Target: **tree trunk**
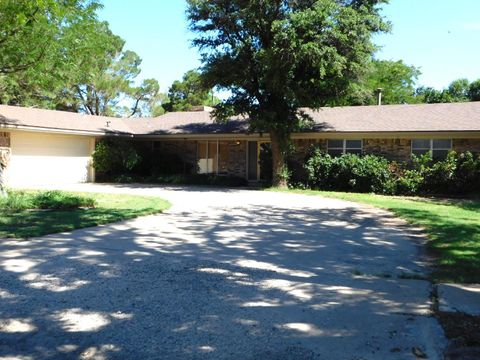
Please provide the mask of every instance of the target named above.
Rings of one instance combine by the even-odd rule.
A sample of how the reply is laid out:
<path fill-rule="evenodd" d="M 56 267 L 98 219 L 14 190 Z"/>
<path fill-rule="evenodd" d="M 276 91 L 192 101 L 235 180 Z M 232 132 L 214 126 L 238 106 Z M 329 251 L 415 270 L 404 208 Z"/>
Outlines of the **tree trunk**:
<path fill-rule="evenodd" d="M 281 135 L 278 134 L 271 130 L 270 135 L 272 155 L 272 167 L 273 171 L 272 178 L 272 186 L 282 188 L 288 188 L 288 180 L 287 175 L 288 171 L 286 163 L 286 144 L 288 143 L 288 139 L 283 139 Z"/>

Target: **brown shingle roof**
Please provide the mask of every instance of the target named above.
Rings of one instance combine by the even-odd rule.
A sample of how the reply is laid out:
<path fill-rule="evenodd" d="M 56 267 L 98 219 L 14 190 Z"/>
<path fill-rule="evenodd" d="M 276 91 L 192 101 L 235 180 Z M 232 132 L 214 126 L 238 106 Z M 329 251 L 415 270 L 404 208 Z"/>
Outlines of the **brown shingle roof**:
<path fill-rule="evenodd" d="M 0 105 L 0 124 L 7 125 L 14 127 L 27 127 L 78 132 L 89 132 L 102 134 L 106 133 L 117 134 L 131 134 L 131 130 L 127 126 L 124 120 L 118 118 L 99 116 L 92 116 L 69 112 L 20 107 Z"/>
<path fill-rule="evenodd" d="M 480 102 L 468 103 L 371 106 L 324 108 L 315 111 L 307 109 L 306 111 L 315 121 L 315 128 L 304 131 L 312 132 L 445 132 L 468 131 L 480 132 Z M 158 135 L 219 134 L 233 134 L 246 133 L 248 129 L 247 122 L 239 118 L 232 120 L 225 124 L 218 124 L 211 119 L 209 112 L 185 112 L 169 113 L 156 118 L 136 118 L 124 119 L 83 115 L 74 113 L 7 106 L 0 106 L 0 124 L 57 130 L 88 132 L 103 134 Z"/>
<path fill-rule="evenodd" d="M 172 112 L 156 118 L 131 119 L 124 119 L 134 134 L 141 135 L 158 135 L 203 134 L 232 134 L 245 133 L 248 129 L 248 122 L 237 119 L 231 120 L 227 123 L 218 123 L 212 120 L 209 112 L 201 111 L 196 112 Z"/>
<path fill-rule="evenodd" d="M 432 104 L 399 105 L 367 106 L 324 108 L 317 111 L 306 110 L 315 121 L 317 131 L 350 132 L 415 132 L 430 131 L 434 132 L 441 131 L 480 131 L 480 102 L 470 102 L 466 103 Z"/>

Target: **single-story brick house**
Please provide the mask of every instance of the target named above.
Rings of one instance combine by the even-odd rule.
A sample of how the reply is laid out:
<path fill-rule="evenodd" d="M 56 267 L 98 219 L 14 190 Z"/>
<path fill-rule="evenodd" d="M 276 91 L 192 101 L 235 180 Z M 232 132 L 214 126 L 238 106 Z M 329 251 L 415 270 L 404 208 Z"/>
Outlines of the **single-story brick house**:
<path fill-rule="evenodd" d="M 261 144 L 270 142 L 268 134 L 249 133 L 246 120 L 239 119 L 233 120 L 225 124 L 217 124 L 211 119 L 209 109 L 203 108 L 198 111 L 171 113 L 155 118 L 127 119 L 91 116 L 66 112 L 7 106 L 0 106 L 0 150 L 10 153 L 10 161 L 6 171 L 7 183 L 11 185 L 23 185 L 86 182 L 95 180 L 95 174 L 91 164 L 91 157 L 97 140 L 107 137 L 125 137 L 179 155 L 183 161 L 195 164 L 198 172 L 237 175 L 253 181 L 260 179 L 258 161 Z M 432 150 L 435 157 L 442 157 L 450 150 L 480 153 L 480 102 L 468 103 L 400 105 L 324 108 L 317 111 L 307 110 L 316 123 L 313 128 L 292 135 L 298 157 L 303 156 L 305 149 L 315 143 L 333 155 L 347 152 L 375 154 L 397 161 L 408 160 L 412 153 L 419 154 Z"/>

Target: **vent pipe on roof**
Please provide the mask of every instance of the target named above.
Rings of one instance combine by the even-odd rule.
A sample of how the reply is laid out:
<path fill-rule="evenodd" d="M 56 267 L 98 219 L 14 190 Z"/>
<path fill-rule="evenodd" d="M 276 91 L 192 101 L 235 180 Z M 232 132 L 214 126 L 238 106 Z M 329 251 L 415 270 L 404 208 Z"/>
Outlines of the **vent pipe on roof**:
<path fill-rule="evenodd" d="M 382 90 L 384 89 L 380 88 L 377 88 L 376 92 L 377 96 L 377 105 L 380 106 L 382 105 Z"/>
<path fill-rule="evenodd" d="M 205 106 L 193 106 L 190 110 L 190 111 L 195 112 L 212 112 L 214 110 L 213 107 Z"/>

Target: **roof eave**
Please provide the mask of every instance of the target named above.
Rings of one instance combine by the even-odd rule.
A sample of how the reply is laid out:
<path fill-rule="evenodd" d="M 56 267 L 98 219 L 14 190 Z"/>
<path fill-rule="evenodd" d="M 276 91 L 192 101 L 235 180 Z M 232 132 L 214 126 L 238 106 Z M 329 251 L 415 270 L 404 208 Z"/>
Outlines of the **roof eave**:
<path fill-rule="evenodd" d="M 58 134 L 70 135 L 93 136 L 110 136 L 129 137 L 133 137 L 133 134 L 121 132 L 115 132 L 93 131 L 84 130 L 64 129 L 41 127 L 24 125 L 4 124 L 0 124 L 0 129 L 6 129 L 18 131 L 33 132 L 47 133 Z"/>

